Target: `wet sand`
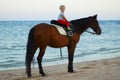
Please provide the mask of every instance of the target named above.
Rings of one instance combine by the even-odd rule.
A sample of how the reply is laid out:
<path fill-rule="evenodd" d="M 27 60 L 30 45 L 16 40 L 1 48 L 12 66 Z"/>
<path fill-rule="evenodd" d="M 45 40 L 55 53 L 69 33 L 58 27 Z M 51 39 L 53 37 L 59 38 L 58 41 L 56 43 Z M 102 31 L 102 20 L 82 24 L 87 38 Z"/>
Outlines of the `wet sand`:
<path fill-rule="evenodd" d="M 120 80 L 120 57 L 116 58 L 114 58 L 101 60 L 93 61 L 82 62 L 74 63 L 74 68 L 75 72 L 73 73 L 68 73 L 67 70 L 67 64 L 58 65 L 52 66 L 48 66 L 44 67 L 44 70 L 47 75 L 46 77 L 41 77 L 38 72 L 38 68 L 36 68 L 32 69 L 32 76 L 31 78 L 27 78 L 25 73 L 25 69 L 19 69 L 3 71 L 0 71 L 0 80 Z"/>

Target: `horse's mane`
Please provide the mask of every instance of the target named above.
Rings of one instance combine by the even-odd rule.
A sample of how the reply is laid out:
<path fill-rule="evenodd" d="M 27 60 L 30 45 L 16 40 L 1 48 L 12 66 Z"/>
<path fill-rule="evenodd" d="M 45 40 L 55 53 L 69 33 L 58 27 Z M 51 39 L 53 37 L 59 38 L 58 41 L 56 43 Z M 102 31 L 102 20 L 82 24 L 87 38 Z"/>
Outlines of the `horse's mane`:
<path fill-rule="evenodd" d="M 83 18 L 72 20 L 69 22 L 79 22 L 88 20 L 89 17 L 85 17 L 87 18 Z"/>
<path fill-rule="evenodd" d="M 82 25 L 80 26 L 87 25 L 88 24 L 89 18 L 90 17 L 85 17 L 87 18 L 84 18 L 72 20 L 69 22 L 77 26 L 79 26 Z"/>

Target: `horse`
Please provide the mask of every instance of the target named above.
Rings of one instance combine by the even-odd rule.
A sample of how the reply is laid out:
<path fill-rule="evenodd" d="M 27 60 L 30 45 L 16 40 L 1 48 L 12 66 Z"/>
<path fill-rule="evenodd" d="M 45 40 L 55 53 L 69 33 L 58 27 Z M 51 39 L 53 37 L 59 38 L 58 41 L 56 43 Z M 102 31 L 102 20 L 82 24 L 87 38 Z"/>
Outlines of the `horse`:
<path fill-rule="evenodd" d="M 74 52 L 77 44 L 80 39 L 80 35 L 84 32 L 89 28 L 90 28 L 96 33 L 94 34 L 100 35 L 101 33 L 101 29 L 98 22 L 97 17 L 97 15 L 93 15 L 95 16 L 85 17 L 87 18 L 78 19 L 70 21 L 70 23 L 74 26 L 75 30 L 75 32 L 71 38 L 72 42 L 70 44 L 69 37 L 64 35 L 60 35 L 54 26 L 50 24 L 44 23 L 38 24 L 36 25 L 30 30 L 28 38 L 26 53 L 25 61 L 26 67 L 26 71 L 27 77 L 31 77 L 32 76 L 31 73 L 31 63 L 33 59 L 35 53 L 38 48 L 40 49 L 40 51 L 37 58 L 39 69 L 39 74 L 40 72 L 41 76 L 45 76 L 46 75 L 43 70 L 42 63 L 42 59 L 45 53 L 47 46 L 55 48 L 67 47 L 68 51 L 68 72 L 72 73 L 74 72 L 73 65 Z"/>

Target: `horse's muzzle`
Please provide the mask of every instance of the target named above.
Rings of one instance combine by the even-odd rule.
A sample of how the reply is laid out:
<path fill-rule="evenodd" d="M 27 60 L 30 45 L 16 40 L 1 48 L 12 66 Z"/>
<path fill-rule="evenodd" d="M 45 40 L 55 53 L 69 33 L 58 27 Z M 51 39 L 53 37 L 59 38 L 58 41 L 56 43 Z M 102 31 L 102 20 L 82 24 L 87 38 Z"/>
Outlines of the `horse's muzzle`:
<path fill-rule="evenodd" d="M 101 35 L 102 32 L 101 29 L 97 29 L 97 30 L 96 34 L 99 35 Z"/>

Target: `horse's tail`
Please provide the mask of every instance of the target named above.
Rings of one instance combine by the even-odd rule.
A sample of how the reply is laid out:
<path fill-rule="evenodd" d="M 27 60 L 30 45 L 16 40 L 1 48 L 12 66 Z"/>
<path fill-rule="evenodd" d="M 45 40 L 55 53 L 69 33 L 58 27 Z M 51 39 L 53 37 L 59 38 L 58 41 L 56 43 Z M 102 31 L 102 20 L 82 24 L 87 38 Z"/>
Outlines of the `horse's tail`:
<path fill-rule="evenodd" d="M 26 54 L 25 60 L 26 68 L 26 73 L 29 74 L 30 73 L 31 75 L 31 68 L 30 70 L 31 64 L 31 63 L 33 60 L 34 55 L 35 51 L 34 49 L 36 46 L 34 37 L 35 27 L 33 27 L 30 31 L 29 33 L 27 45 Z"/>

